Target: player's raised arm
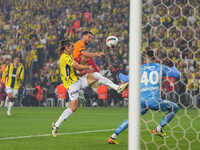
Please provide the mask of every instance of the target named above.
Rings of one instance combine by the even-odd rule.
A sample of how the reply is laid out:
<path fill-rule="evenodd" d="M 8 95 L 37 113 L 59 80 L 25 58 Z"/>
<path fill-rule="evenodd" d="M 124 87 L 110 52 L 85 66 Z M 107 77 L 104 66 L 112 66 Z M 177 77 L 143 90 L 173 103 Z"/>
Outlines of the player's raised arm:
<path fill-rule="evenodd" d="M 174 77 L 179 78 L 180 77 L 180 73 L 177 68 L 176 68 L 173 64 L 171 68 L 168 67 L 164 65 L 162 65 L 163 69 L 163 75 L 165 75 L 169 77 Z"/>
<path fill-rule="evenodd" d="M 78 64 L 75 60 L 72 65 L 72 67 L 73 67 L 78 70 L 83 70 L 81 69 L 88 70 L 93 70 L 92 67 L 86 65 Z"/>
<path fill-rule="evenodd" d="M 82 50 L 84 51 L 81 51 L 81 54 L 87 57 L 92 57 L 90 58 L 97 57 L 104 55 L 104 53 L 102 52 L 97 52 L 93 53 L 95 52 L 90 52 L 86 50 Z"/>
<path fill-rule="evenodd" d="M 129 76 L 122 73 L 118 73 L 120 74 L 118 75 L 120 80 L 122 80 L 124 82 L 128 82 L 129 80 Z"/>

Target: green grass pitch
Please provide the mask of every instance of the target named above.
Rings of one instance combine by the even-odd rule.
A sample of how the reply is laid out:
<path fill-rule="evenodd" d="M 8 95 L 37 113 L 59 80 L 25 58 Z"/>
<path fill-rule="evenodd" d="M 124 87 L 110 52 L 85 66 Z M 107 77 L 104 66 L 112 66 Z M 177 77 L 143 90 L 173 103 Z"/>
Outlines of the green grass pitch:
<path fill-rule="evenodd" d="M 124 120 L 128 118 L 128 108 L 80 108 L 66 121 L 62 124 L 59 130 L 59 134 L 56 138 L 51 136 L 51 123 L 56 120 L 65 108 L 34 107 L 36 108 L 28 107 L 14 107 L 12 117 L 6 117 L 6 109 L 0 110 L 0 150 L 67 150 L 128 150 L 128 130 L 125 131 L 118 137 L 119 145 L 111 145 L 107 144 L 108 137 L 112 134 L 114 129 Z M 141 150 L 157 150 L 155 149 L 166 150 L 170 149 L 177 150 L 199 150 L 200 140 L 200 110 L 189 109 L 187 110 L 180 110 L 172 121 L 165 129 L 167 132 L 167 137 L 163 138 L 155 136 L 152 136 L 151 131 L 160 121 L 163 115 L 162 113 L 150 111 L 141 118 Z M 11 137 L 11 139 L 7 138 Z"/>
<path fill-rule="evenodd" d="M 120 136 L 119 142 L 122 144 L 115 146 L 117 145 L 111 145 L 107 143 L 108 137 L 112 134 L 114 129 L 124 120 L 128 117 L 128 108 L 79 108 L 68 120 L 64 121 L 59 130 L 59 133 L 64 133 L 64 135 L 59 135 L 55 137 L 50 136 L 51 132 L 51 126 L 52 122 L 57 120 L 61 113 L 63 112 L 64 108 L 36 108 L 23 107 L 25 108 L 14 107 L 12 112 L 12 116 L 8 117 L 6 115 L 6 109 L 1 110 L 0 115 L 0 150 L 109 150 L 115 148 L 115 150 L 128 150 L 128 129 Z M 15 137 L 20 139 L 8 139 L 2 140 L 6 137 Z M 38 135 L 45 135 L 43 136 L 36 136 Z M 24 138 L 20 138 L 24 136 Z"/>

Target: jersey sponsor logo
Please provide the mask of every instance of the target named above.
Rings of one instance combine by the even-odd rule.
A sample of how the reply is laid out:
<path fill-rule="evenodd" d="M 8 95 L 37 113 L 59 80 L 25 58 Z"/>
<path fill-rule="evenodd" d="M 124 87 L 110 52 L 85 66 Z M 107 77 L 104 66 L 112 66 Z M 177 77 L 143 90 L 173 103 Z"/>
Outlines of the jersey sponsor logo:
<path fill-rule="evenodd" d="M 146 87 L 148 88 L 143 88 L 142 87 L 141 92 L 150 91 L 159 90 L 161 88 L 157 87 Z"/>
<path fill-rule="evenodd" d="M 70 93 L 71 97 L 72 97 L 80 91 L 77 90 L 75 91 L 74 91 Z"/>

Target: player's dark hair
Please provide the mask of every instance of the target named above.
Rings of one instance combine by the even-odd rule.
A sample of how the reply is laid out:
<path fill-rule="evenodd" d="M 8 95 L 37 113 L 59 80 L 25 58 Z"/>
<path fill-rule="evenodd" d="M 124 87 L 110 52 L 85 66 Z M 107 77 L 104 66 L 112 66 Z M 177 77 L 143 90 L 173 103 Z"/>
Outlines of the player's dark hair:
<path fill-rule="evenodd" d="M 154 52 L 153 50 L 149 49 L 146 51 L 146 55 L 152 59 L 155 59 Z"/>
<path fill-rule="evenodd" d="M 70 46 L 71 42 L 70 40 L 65 40 L 61 41 L 61 47 Z"/>
<path fill-rule="evenodd" d="M 173 67 L 174 64 L 173 63 L 170 59 L 166 59 L 164 62 L 165 65 L 171 67 Z"/>
<path fill-rule="evenodd" d="M 61 55 L 65 49 L 65 46 L 69 47 L 71 43 L 71 41 L 69 40 L 64 40 L 60 42 L 60 46 L 57 50 L 58 55 Z"/>
<path fill-rule="evenodd" d="M 92 32 L 88 31 L 84 31 L 81 35 L 82 38 L 84 35 L 91 34 L 93 37 L 94 35 Z"/>

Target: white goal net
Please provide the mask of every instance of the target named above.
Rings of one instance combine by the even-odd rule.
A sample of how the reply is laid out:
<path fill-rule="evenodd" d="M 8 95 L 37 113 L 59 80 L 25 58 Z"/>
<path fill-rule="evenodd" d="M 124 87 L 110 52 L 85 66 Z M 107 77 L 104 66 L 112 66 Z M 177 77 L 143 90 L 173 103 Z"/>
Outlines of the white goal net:
<path fill-rule="evenodd" d="M 160 124 L 160 122 L 166 113 L 155 111 L 149 111 L 144 115 L 142 115 L 140 125 L 141 125 L 140 136 L 140 148 L 143 150 L 198 150 L 200 145 L 200 71 L 200 0 L 142 0 L 142 31 L 141 56 L 145 53 L 146 49 L 153 49 L 156 55 L 156 60 L 161 64 L 169 66 L 174 64 L 181 74 L 180 78 L 175 80 L 167 77 L 162 77 L 161 94 L 163 99 L 176 103 L 179 107 L 179 109 L 175 116 L 164 128 L 167 134 L 165 137 L 163 137 L 152 135 L 152 130 Z M 144 57 L 141 63 L 143 64 Z"/>

